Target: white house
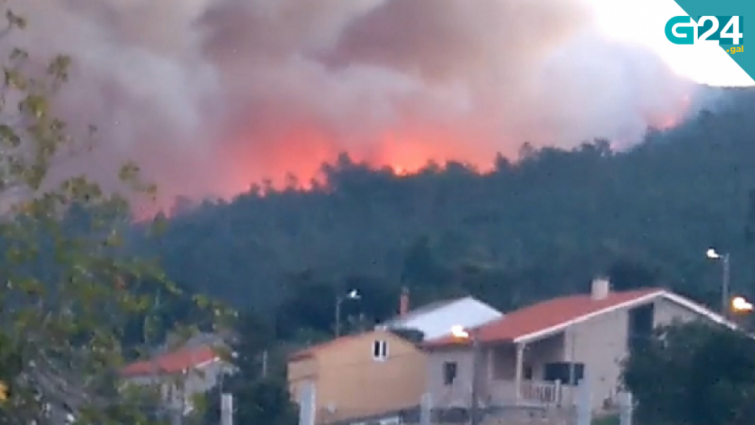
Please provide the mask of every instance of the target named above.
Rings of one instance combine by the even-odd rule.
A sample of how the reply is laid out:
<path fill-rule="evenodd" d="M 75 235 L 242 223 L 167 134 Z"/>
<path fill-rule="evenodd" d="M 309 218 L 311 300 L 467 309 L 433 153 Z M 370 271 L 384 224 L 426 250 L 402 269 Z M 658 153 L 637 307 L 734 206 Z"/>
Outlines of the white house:
<path fill-rule="evenodd" d="M 474 328 L 503 317 L 503 313 L 484 303 L 470 296 L 455 299 L 436 302 L 421 307 L 415 310 L 409 310 L 409 294 L 405 290 L 401 298 L 399 315 L 378 325 L 377 329 L 414 329 L 423 332 L 425 341 L 441 338 L 450 335 L 452 326 L 461 326 L 465 328 Z"/>

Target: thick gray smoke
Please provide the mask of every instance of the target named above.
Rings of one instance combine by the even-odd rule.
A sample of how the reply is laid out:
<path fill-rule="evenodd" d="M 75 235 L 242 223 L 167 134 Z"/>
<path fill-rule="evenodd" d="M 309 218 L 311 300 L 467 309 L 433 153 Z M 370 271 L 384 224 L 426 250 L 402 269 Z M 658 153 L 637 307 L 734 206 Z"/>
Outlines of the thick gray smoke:
<path fill-rule="evenodd" d="M 97 124 L 103 144 L 90 166 L 104 168 L 127 158 L 136 158 L 167 195 L 229 195 L 264 177 L 282 177 L 287 171 L 310 177 L 322 160 L 330 160 L 337 151 L 347 151 L 359 159 L 399 166 L 415 166 L 427 158 L 490 162 L 496 152 L 514 155 L 522 142 L 567 146 L 600 136 L 626 141 L 636 140 L 648 125 L 662 125 L 682 113 L 691 84 L 676 77 L 656 57 L 640 48 L 608 42 L 595 33 L 588 7 L 573 0 L 11 0 L 12 7 L 29 18 L 29 30 L 14 39 L 37 54 L 68 53 L 75 59 L 73 80 L 62 96 L 65 117 L 77 125 Z"/>

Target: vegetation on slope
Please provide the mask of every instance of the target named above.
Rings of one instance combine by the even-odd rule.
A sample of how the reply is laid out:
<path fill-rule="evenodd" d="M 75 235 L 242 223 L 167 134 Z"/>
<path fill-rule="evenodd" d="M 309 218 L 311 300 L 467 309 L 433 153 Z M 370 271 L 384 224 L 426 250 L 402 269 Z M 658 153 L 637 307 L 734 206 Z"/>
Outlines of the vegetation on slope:
<path fill-rule="evenodd" d="M 415 303 L 453 294 L 473 293 L 506 310 L 545 297 L 586 290 L 590 279 L 598 273 L 609 273 L 618 287 L 663 285 L 713 305 L 719 301 L 720 265 L 705 258 L 705 250 L 712 246 L 732 254 L 732 289 L 746 295 L 755 290 L 752 255 L 745 236 L 750 191 L 755 187 L 755 146 L 750 139 L 755 132 L 755 94 L 746 90 L 729 93 L 727 106 L 713 112 L 705 111 L 677 128 L 667 131 L 649 131 L 643 143 L 626 152 L 614 152 L 608 142 L 599 140 L 572 150 L 524 148 L 516 164 L 499 157 L 494 172 L 482 176 L 462 164 L 451 164 L 443 169 L 430 165 L 417 175 L 402 177 L 354 163 L 345 156 L 336 164 L 324 168 L 326 183 L 311 191 L 254 188 L 230 202 L 208 203 L 170 219 L 162 245 L 149 247 L 162 255 L 170 277 L 195 291 L 215 294 L 240 306 L 265 311 L 284 303 L 279 315 L 288 329 L 302 323 L 324 332 L 331 328 L 335 293 L 357 286 L 366 293 L 361 302 L 345 305 L 346 315 L 363 315 L 366 322 L 394 313 L 400 285 L 410 286 Z"/>

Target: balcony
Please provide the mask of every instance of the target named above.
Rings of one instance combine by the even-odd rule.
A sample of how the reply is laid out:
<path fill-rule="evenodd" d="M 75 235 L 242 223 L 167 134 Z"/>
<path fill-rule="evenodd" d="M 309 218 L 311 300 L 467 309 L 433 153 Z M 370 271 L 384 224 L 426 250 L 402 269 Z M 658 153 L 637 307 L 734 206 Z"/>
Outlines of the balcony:
<path fill-rule="evenodd" d="M 530 380 L 522 380 L 518 398 L 517 396 L 516 385 L 514 381 L 492 380 L 489 384 L 487 402 L 493 406 L 509 406 L 513 405 L 532 406 L 555 406 L 567 404 L 571 404 L 570 393 L 571 387 L 561 385 L 560 382 L 554 382 Z"/>

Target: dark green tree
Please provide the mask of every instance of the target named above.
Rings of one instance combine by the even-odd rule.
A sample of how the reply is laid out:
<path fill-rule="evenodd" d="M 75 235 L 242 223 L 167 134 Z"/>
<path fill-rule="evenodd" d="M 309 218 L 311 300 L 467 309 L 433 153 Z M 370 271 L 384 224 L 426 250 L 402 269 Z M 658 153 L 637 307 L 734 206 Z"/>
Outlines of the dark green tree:
<path fill-rule="evenodd" d="M 617 290 L 628 290 L 652 287 L 655 287 L 661 284 L 660 271 L 641 263 L 640 261 L 627 259 L 619 259 L 608 268 L 607 275 L 611 282 L 612 289 Z"/>
<path fill-rule="evenodd" d="M 642 348 L 631 354 L 625 364 L 624 381 L 638 403 L 638 420 L 651 424 L 686 425 L 751 425 L 755 409 L 755 340 L 743 333 L 719 326 L 700 323 L 689 323 L 663 328 Z"/>
<path fill-rule="evenodd" d="M 407 284 L 415 288 L 421 288 L 433 285 L 440 281 L 448 279 L 448 273 L 437 260 L 434 254 L 428 237 L 423 235 L 416 240 L 408 249 L 405 256 L 400 277 L 402 283 Z"/>
<path fill-rule="evenodd" d="M 279 337 L 289 339 L 306 329 L 325 334 L 333 334 L 335 301 L 337 294 L 335 286 L 331 283 L 316 277 L 313 271 L 308 270 L 288 278 L 286 296 L 276 312 L 275 325 L 275 332 Z"/>
<path fill-rule="evenodd" d="M 404 285 L 411 288 L 413 306 L 468 291 L 506 309 L 554 296 L 587 291 L 594 273 L 610 273 L 618 290 L 644 285 L 661 285 L 699 301 L 716 303 L 720 296 L 720 267 L 705 258 L 704 251 L 712 245 L 732 255 L 732 290 L 747 295 L 755 292 L 755 269 L 747 259 L 755 258 L 755 244 L 746 247 L 743 233 L 748 207 L 748 193 L 755 188 L 754 145 L 755 120 L 749 119 L 755 109 L 755 90 L 715 90 L 724 101 L 710 112 L 691 117 L 675 129 L 648 131 L 644 141 L 628 149 L 614 150 L 614 142 L 598 140 L 571 148 L 527 146 L 520 161 L 497 161 L 497 168 L 482 174 L 463 164 L 430 165 L 415 175 L 398 176 L 344 158 L 328 167 L 321 182 L 308 191 L 279 189 L 251 190 L 228 202 L 208 202 L 169 220 L 167 236 L 160 246 L 149 248 L 163 256 L 170 277 L 197 291 L 215 294 L 244 308 L 248 303 L 270 314 L 283 303 L 289 336 L 305 331 L 328 336 L 332 331 L 334 292 L 348 276 L 364 276 L 393 291 Z M 295 293 L 290 273 L 308 269 L 315 270 L 320 284 Z M 459 273 L 465 263 L 474 263 L 477 271 Z M 750 218 L 750 234 L 755 234 L 754 218 Z M 574 140 L 554 142 L 574 146 Z"/>
<path fill-rule="evenodd" d="M 221 392 L 231 393 L 234 397 L 234 419 L 236 423 L 251 424 L 292 425 L 297 422 L 296 407 L 291 401 L 285 372 L 284 357 L 277 346 L 272 324 L 253 312 L 245 312 L 239 318 L 236 328 L 236 337 L 230 348 L 230 360 L 236 368 L 235 372 L 224 377 L 219 385 L 206 393 L 203 398 L 204 416 L 206 424 L 218 424 L 220 419 L 220 408 Z"/>
<path fill-rule="evenodd" d="M 127 359 L 123 348 L 124 328 L 136 316 L 148 321 L 152 315 L 153 299 L 144 295 L 158 290 L 174 293 L 181 292 L 165 275 L 158 261 L 128 250 L 125 242 L 132 223 L 131 201 L 148 204 L 156 199 L 156 187 L 141 179 L 139 165 L 128 162 L 108 176 L 119 184 L 106 189 L 87 171 L 71 167 L 72 161 L 85 164 L 97 157 L 88 155 L 99 143 L 94 130 L 72 128 L 59 118 L 59 92 L 71 76 L 71 59 L 64 55 L 45 57 L 40 52 L 23 50 L 24 28 L 35 23 L 15 13 L 18 3 L 0 1 L 0 12 L 6 18 L 0 31 L 7 48 L 3 50 L 0 113 L 0 294 L 0 378 L 11 392 L 3 405 L 0 420 L 4 425 L 60 424 L 70 413 L 78 424 L 142 424 L 150 422 L 120 389 L 119 370 Z M 146 336 L 130 348 L 143 353 L 155 346 L 151 331 L 145 330 Z M 222 312 L 206 299 L 201 299 L 213 314 Z M 154 228 L 150 226 L 145 232 L 152 236 Z M 175 330 L 177 322 L 169 325 Z"/>

